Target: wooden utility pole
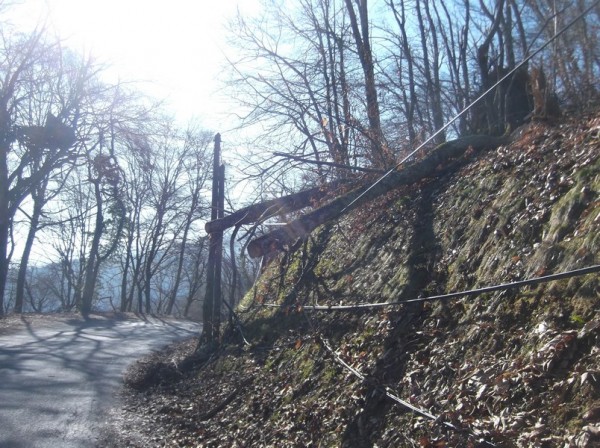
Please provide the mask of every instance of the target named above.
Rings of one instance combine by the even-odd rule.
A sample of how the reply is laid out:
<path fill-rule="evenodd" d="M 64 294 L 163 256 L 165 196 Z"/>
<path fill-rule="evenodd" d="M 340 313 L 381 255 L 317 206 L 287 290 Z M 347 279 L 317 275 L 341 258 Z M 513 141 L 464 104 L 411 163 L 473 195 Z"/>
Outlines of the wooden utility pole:
<path fill-rule="evenodd" d="M 207 275 L 206 292 L 203 307 L 203 341 L 207 343 L 213 343 L 218 340 L 220 327 L 222 294 L 221 283 L 221 278 L 223 235 L 223 230 L 215 230 L 209 234 L 209 251 L 207 265 Z M 214 139 L 214 150 L 213 169 L 211 221 L 224 218 L 224 203 L 225 167 L 221 162 L 221 136 L 217 133 Z"/>

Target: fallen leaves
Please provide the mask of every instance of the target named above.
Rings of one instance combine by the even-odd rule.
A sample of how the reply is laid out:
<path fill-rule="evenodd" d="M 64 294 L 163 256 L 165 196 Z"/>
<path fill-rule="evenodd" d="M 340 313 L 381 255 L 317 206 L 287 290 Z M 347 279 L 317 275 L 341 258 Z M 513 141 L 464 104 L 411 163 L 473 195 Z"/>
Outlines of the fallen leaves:
<path fill-rule="evenodd" d="M 429 304 L 409 318 L 408 306 L 382 312 L 333 313 L 311 317 L 314 327 L 288 329 L 250 348 L 229 347 L 218 361 L 166 381 L 155 382 L 152 389 L 128 397 L 128 414 L 137 413 L 144 418 L 138 426 L 152 434 L 149 442 L 122 446 L 367 446 L 474 447 L 487 441 L 498 446 L 591 448 L 600 442 L 600 323 L 597 280 L 559 282 L 551 287 L 527 288 L 520 292 L 492 294 L 440 304 Z M 436 247 L 431 263 L 418 272 L 428 271 L 428 291 L 444 292 L 489 283 L 489 278 L 506 281 L 551 273 L 564 264 L 578 266 L 597 259 L 598 192 L 582 175 L 582 169 L 596 166 L 600 151 L 600 118 L 569 122 L 558 127 L 532 126 L 518 143 L 477 158 L 433 197 L 430 211 Z M 402 204 L 382 211 L 403 218 L 378 222 L 388 234 L 373 233 L 366 225 L 352 235 L 356 240 L 351 246 L 342 238 L 319 257 L 335 259 L 312 284 L 298 285 L 298 297 L 310 297 L 322 303 L 395 300 L 405 285 L 389 285 L 409 276 L 408 259 L 423 248 L 412 246 L 412 238 L 425 224 L 407 225 L 423 198 L 405 188 L 402 196 L 393 200 Z M 392 391 L 403 400 L 440 418 L 433 420 L 413 414 L 381 395 L 382 387 Z M 361 379 L 337 365 L 317 341 L 314 331 L 331 341 L 334 354 L 361 374 Z M 279 326 L 298 313 L 277 316 Z M 451 431 L 444 422 L 450 423 L 463 431 Z M 166 354 L 162 365 L 170 365 Z"/>

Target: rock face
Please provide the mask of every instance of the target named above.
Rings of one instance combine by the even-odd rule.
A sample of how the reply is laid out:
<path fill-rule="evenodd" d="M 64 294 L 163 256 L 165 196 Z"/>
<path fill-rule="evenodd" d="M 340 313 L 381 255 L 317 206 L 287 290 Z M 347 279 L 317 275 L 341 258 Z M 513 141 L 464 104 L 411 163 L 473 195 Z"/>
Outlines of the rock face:
<path fill-rule="evenodd" d="M 244 335 L 251 345 L 239 345 L 235 334 L 217 357 L 175 383 L 161 385 L 148 397 L 177 404 L 177 412 L 168 415 L 146 411 L 144 419 L 161 423 L 163 437 L 174 437 L 181 446 L 492 446 L 597 446 L 600 423 L 600 282 L 598 273 L 480 296 L 346 311 L 311 311 L 309 306 L 395 302 L 536 277 L 600 264 L 600 113 L 549 126 L 538 124 L 526 128 L 514 143 L 475 157 L 435 179 L 396 190 L 356 210 L 337 223 L 321 226 L 305 241 L 271 263 L 239 308 Z"/>

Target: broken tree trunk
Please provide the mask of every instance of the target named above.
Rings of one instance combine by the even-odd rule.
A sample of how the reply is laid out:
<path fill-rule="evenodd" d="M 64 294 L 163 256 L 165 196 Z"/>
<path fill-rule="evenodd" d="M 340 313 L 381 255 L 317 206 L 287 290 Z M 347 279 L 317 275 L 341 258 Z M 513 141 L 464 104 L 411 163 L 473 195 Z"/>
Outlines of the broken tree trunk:
<path fill-rule="evenodd" d="M 260 220 L 264 220 L 276 214 L 287 213 L 307 207 L 322 198 L 345 182 L 337 181 L 323 186 L 314 188 L 256 204 L 248 206 L 222 218 L 210 221 L 205 224 L 205 231 L 209 234 L 216 231 L 222 231 L 233 226 L 247 224 L 256 222 Z"/>
<path fill-rule="evenodd" d="M 255 239 L 248 244 L 248 252 L 251 258 L 257 258 L 275 250 L 279 250 L 311 232 L 317 227 L 342 215 L 396 187 L 415 183 L 422 179 L 438 175 L 439 168 L 450 160 L 462 156 L 467 149 L 471 148 L 475 151 L 489 150 L 510 142 L 510 136 L 497 137 L 478 135 L 473 135 L 450 141 L 438 146 L 424 159 L 403 167 L 402 171 L 395 171 L 384 177 L 374 184 L 357 188 L 338 198 L 274 231 Z"/>

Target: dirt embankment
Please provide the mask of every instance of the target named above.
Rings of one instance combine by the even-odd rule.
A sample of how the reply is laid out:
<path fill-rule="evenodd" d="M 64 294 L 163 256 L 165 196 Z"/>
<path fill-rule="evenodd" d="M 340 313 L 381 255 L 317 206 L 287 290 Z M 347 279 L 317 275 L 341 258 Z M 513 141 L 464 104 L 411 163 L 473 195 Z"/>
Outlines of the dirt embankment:
<path fill-rule="evenodd" d="M 154 365 L 160 365 L 163 372 L 127 394 L 124 419 L 137 415 L 125 438 L 128 446 L 420 446 L 592 447 L 600 443 L 600 282 L 598 273 L 533 286 L 442 301 L 415 301 L 397 306 L 346 311 L 309 311 L 308 306 L 394 302 L 526 279 L 600 264 L 600 114 L 567 120 L 555 128 L 539 124 L 528 128 L 515 143 L 472 158 L 450 172 L 440 166 L 440 176 L 410 187 L 401 188 L 351 213 L 342 222 L 322 226 L 292 252 L 279 256 L 247 296 L 240 309 L 247 346 L 235 334 L 216 356 L 203 363 L 183 362 L 193 345 L 155 355 Z"/>

